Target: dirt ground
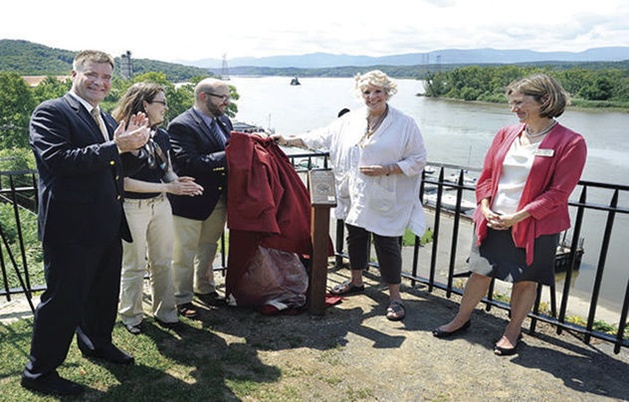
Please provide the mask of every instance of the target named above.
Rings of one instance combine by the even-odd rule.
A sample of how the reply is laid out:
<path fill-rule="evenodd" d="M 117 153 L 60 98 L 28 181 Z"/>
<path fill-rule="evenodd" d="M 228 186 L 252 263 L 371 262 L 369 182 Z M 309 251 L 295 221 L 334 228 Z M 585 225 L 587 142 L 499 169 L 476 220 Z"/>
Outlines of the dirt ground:
<path fill-rule="evenodd" d="M 390 322 L 384 317 L 387 295 L 378 282 L 379 277 L 369 272 L 367 276 L 367 288 L 364 293 L 347 297 L 337 305 L 327 308 L 323 316 L 313 316 L 306 312 L 298 315 L 264 316 L 254 311 L 229 307 L 213 308 L 202 313 L 211 323 L 213 333 L 227 344 L 243 344 L 255 349 L 261 366 L 280 372 L 277 379 L 264 384 L 272 400 L 317 401 L 501 401 L 521 400 L 542 401 L 604 401 L 629 400 L 629 352 L 624 348 L 618 356 L 612 352 L 612 345 L 595 340 L 589 347 L 576 336 L 564 331 L 560 336 L 548 325 L 538 324 L 538 332 L 533 336 L 526 331 L 518 355 L 500 358 L 492 353 L 492 346 L 501 334 L 507 318 L 506 312 L 496 309 L 487 312 L 480 308 L 473 315 L 472 326 L 467 332 L 446 341 L 432 337 L 431 330 L 450 319 L 458 307 L 458 297 L 445 298 L 445 292 L 436 290 L 430 294 L 424 287 L 411 288 L 407 281 L 403 285 L 403 295 L 407 309 L 407 318 L 401 322 Z M 30 316 L 28 306 L 23 304 L 21 313 L 16 303 L 0 305 L 0 319 Z M 328 282 L 330 286 L 346 279 L 350 271 L 342 269 L 329 272 Z"/>

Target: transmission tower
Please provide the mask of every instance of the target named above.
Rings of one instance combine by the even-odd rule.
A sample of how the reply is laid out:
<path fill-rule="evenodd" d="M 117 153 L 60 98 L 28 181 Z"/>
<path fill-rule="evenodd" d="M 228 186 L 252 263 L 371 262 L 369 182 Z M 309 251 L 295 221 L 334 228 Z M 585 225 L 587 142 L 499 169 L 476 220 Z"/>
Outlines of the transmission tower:
<path fill-rule="evenodd" d="M 121 76 L 126 79 L 128 79 L 132 78 L 133 74 L 133 69 L 131 55 L 131 51 L 126 51 L 125 53 L 121 55 L 120 63 L 121 67 Z"/>
<path fill-rule="evenodd" d="M 228 80 L 230 79 L 229 74 L 229 69 L 227 59 L 226 53 L 225 55 L 224 53 L 222 61 L 221 74 L 221 79 L 224 80 Z"/>

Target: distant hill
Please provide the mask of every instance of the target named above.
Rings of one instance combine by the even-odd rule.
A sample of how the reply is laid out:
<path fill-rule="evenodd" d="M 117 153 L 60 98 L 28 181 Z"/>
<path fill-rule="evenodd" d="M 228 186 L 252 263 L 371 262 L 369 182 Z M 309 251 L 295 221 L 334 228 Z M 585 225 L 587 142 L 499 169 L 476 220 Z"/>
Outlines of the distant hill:
<path fill-rule="evenodd" d="M 579 53 L 563 52 L 539 52 L 524 50 L 508 50 L 486 49 L 465 50 L 447 49 L 425 53 L 403 54 L 380 57 L 341 55 L 317 53 L 294 56 L 276 56 L 261 58 L 236 58 L 228 61 L 230 75 L 261 75 L 350 77 L 357 73 L 357 67 L 379 67 L 389 75 L 400 78 L 419 78 L 429 70 L 440 69 L 451 69 L 470 64 L 484 65 L 537 63 L 558 66 L 586 65 L 590 68 L 602 68 L 614 63 L 619 68 L 626 68 L 629 63 L 629 47 L 609 47 L 590 49 Z M 53 48 L 27 41 L 2 39 L 0 43 L 0 71 L 12 71 L 24 75 L 67 75 L 71 70 L 71 64 L 76 52 Z M 174 82 L 186 81 L 195 76 L 218 75 L 222 73 L 222 60 L 214 59 L 205 59 L 192 62 L 182 61 L 175 63 L 145 59 L 132 59 L 133 73 L 138 74 L 155 71 L 164 73 L 169 81 Z M 121 57 L 115 57 L 118 64 Z"/>
<path fill-rule="evenodd" d="M 53 48 L 22 40 L 15 40 L 1 39 L 0 44 L 0 71 L 7 71 L 16 72 L 22 75 L 68 75 L 72 68 L 72 62 L 77 52 Z M 145 59 L 133 59 L 132 62 L 134 74 L 141 74 L 147 72 L 163 72 L 169 81 L 174 82 L 185 81 L 196 76 L 206 76 L 210 73 L 207 68 Z M 120 62 L 120 57 L 115 57 L 116 64 Z"/>
<path fill-rule="evenodd" d="M 446 49 L 422 53 L 403 54 L 379 57 L 344 55 L 338 55 L 326 53 L 317 53 L 289 56 L 276 56 L 257 58 L 236 58 L 227 60 L 230 68 L 246 66 L 257 67 L 284 68 L 322 68 L 348 66 L 375 66 L 379 65 L 400 66 L 447 64 L 500 64 L 523 63 L 556 62 L 612 62 L 629 60 L 629 47 L 604 47 L 590 49 L 580 52 L 539 52 L 527 50 L 501 50 L 488 48 L 467 50 L 457 49 Z M 193 61 L 177 61 L 182 64 L 208 68 L 215 70 L 222 66 L 222 60 L 209 58 Z"/>

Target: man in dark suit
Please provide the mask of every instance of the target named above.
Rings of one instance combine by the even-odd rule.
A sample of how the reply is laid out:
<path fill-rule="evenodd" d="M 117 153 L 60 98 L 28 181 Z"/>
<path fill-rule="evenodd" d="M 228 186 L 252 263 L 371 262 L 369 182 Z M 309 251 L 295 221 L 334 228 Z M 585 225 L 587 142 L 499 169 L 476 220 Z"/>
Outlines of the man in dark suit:
<path fill-rule="evenodd" d="M 173 266 L 176 302 L 179 314 L 189 318 L 194 318 L 199 314 L 192 303 L 194 295 L 205 305 L 217 305 L 225 302 L 216 292 L 213 274 L 213 261 L 215 257 L 219 240 L 224 230 L 226 219 L 226 188 L 227 184 L 225 146 L 233 127 L 228 117 L 224 114 L 230 102 L 230 90 L 226 83 L 218 79 L 208 78 L 199 82 L 195 88 L 195 102 L 194 106 L 176 117 L 168 126 L 168 131 L 171 138 L 173 167 L 177 175 L 194 177 L 196 183 L 204 187 L 202 196 L 192 197 L 180 196 L 169 194 L 173 212 L 175 242 L 174 244 Z"/>
<path fill-rule="evenodd" d="M 112 344 L 112 332 L 116 317 L 120 281 L 122 237 L 131 241 L 123 210 L 123 177 L 119 153 L 135 150 L 145 144 L 149 137 L 147 118 L 143 115 L 134 116 L 127 129 L 115 122 L 112 117 L 100 111 L 98 105 L 110 92 L 114 63 L 112 56 L 102 52 L 87 50 L 77 54 L 73 63 L 71 90 L 64 97 L 43 102 L 33 113 L 30 124 L 30 143 L 34 153 L 39 175 L 39 236 L 43 246 L 45 275 L 47 287 L 35 312 L 30 358 L 23 372 L 21 383 L 27 389 L 48 394 L 75 395 L 84 391 L 82 386 L 59 376 L 55 369 L 65 361 L 73 336 L 76 331 L 78 346 L 84 356 L 121 364 L 133 364 L 133 358 Z"/>

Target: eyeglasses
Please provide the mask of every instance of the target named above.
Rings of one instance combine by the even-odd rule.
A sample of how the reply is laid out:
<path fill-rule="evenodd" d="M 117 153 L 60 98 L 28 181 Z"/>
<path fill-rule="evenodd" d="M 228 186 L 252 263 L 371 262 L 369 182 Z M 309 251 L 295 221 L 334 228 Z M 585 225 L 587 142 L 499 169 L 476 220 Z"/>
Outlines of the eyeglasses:
<path fill-rule="evenodd" d="M 219 98 L 224 102 L 227 101 L 231 101 L 231 97 L 228 95 L 221 95 L 209 92 L 203 92 L 211 96 L 213 96 Z"/>
<path fill-rule="evenodd" d="M 154 100 L 149 103 L 158 103 L 163 105 L 164 106 L 168 106 L 168 103 L 165 101 L 158 100 Z"/>

